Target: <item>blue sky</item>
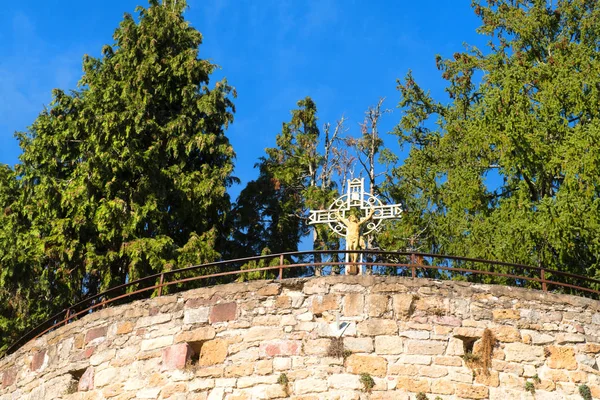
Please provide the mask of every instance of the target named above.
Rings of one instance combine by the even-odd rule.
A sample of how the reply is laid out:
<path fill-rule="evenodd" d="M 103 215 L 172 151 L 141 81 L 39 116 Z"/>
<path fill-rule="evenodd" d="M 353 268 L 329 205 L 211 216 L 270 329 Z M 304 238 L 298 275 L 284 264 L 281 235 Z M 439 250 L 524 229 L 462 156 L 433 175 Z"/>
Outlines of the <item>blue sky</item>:
<path fill-rule="evenodd" d="M 237 90 L 235 122 L 227 132 L 237 154 L 235 174 L 245 182 L 257 176 L 253 166 L 266 148 L 273 146 L 282 122 L 289 120 L 291 110 L 299 99 L 310 95 L 318 105 L 320 122 L 333 122 L 344 114 L 348 120 L 349 134 L 359 135 L 358 123 L 362 121 L 366 109 L 381 97 L 386 97 L 385 106 L 395 111 L 385 116 L 381 126 L 382 133 L 390 131 L 400 118 L 396 80 L 412 70 L 417 81 L 439 98 L 443 98 L 443 82 L 435 66 L 435 53 L 448 57 L 468 43 L 482 47 L 487 40 L 474 32 L 480 24 L 470 6 L 470 0 L 443 1 L 437 0 L 408 1 L 404 0 L 188 0 L 189 9 L 184 16 L 205 36 L 200 51 L 201 57 L 210 59 L 223 68 L 214 75 L 215 80 L 224 76 Z M 93 2 L 76 0 L 24 0 L 4 3 L 0 21 L 0 162 L 12 165 L 18 162 L 19 148 L 13 132 L 26 130 L 50 99 L 52 88 L 73 89 L 81 76 L 81 61 L 84 54 L 98 55 L 103 45 L 112 42 L 112 34 L 126 12 L 133 13 L 136 5 L 147 5 L 146 0 L 106 0 Z M 399 150 L 390 136 L 386 141 L 391 150 Z M 234 196 L 241 188 L 233 188 Z"/>

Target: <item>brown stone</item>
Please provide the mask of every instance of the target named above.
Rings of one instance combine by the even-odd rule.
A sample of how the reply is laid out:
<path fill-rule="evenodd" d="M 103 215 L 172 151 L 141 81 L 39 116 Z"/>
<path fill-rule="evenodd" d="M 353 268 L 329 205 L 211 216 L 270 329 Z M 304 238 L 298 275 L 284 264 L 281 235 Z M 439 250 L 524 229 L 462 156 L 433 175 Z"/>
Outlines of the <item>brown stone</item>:
<path fill-rule="evenodd" d="M 439 341 L 425 340 L 410 340 L 406 342 L 406 350 L 405 350 L 407 354 L 430 355 L 441 355 L 445 353 L 446 347 L 446 342 Z"/>
<path fill-rule="evenodd" d="M 434 358 L 434 364 L 445 366 L 455 366 L 460 367 L 464 364 L 462 364 L 462 359 L 458 356 L 440 356 Z"/>
<path fill-rule="evenodd" d="M 32 371 L 36 371 L 40 369 L 44 363 L 46 355 L 46 350 L 42 350 L 40 351 L 35 353 L 32 358 L 30 365 L 31 372 Z"/>
<path fill-rule="evenodd" d="M 346 359 L 346 368 L 349 373 L 357 374 L 366 373 L 376 376 L 385 376 L 387 369 L 387 361 L 383 357 L 364 355 L 353 354 Z"/>
<path fill-rule="evenodd" d="M 372 294 L 367 296 L 368 315 L 371 317 L 379 317 L 387 311 L 388 302 L 389 296 L 381 294 Z"/>
<path fill-rule="evenodd" d="M 127 322 L 118 323 L 117 326 L 116 334 L 118 335 L 125 334 L 129 333 L 133 331 L 134 325 L 131 321 L 125 321 Z"/>
<path fill-rule="evenodd" d="M 183 393 L 187 392 L 187 385 L 184 383 L 180 382 L 178 383 L 174 383 L 167 385 L 163 387 L 160 393 L 162 399 L 166 399 L 172 397 L 174 394 L 179 393 Z"/>
<path fill-rule="evenodd" d="M 278 284 L 270 284 L 260 288 L 256 293 L 260 296 L 274 296 L 279 295 L 281 290 L 281 286 Z"/>
<path fill-rule="evenodd" d="M 85 344 L 86 344 L 97 338 L 105 337 L 106 336 L 108 327 L 106 326 L 102 326 L 104 327 L 99 327 L 91 329 L 86 332 L 85 339 Z"/>
<path fill-rule="evenodd" d="M 102 391 L 103 396 L 106 398 L 110 398 L 118 396 L 123 393 L 124 385 L 122 384 L 114 384 L 104 388 Z"/>
<path fill-rule="evenodd" d="M 78 349 L 82 349 L 83 348 L 85 344 L 84 339 L 85 339 L 85 335 L 83 334 L 78 334 L 80 335 L 75 335 L 74 344 L 74 348 Z"/>
<path fill-rule="evenodd" d="M 237 305 L 234 301 L 230 303 L 222 303 L 214 305 L 211 310 L 210 319 L 210 323 L 214 323 L 227 321 L 231 321 L 236 319 Z"/>
<path fill-rule="evenodd" d="M 167 384 L 167 378 L 162 374 L 156 372 L 149 376 L 148 385 L 150 387 L 161 387 Z"/>
<path fill-rule="evenodd" d="M 455 383 L 451 381 L 435 379 L 431 384 L 431 392 L 435 394 L 451 395 L 454 394 L 455 390 Z"/>
<path fill-rule="evenodd" d="M 511 326 L 499 326 L 492 329 L 492 331 L 495 337 L 499 342 L 503 342 L 508 343 L 521 341 L 521 336 L 519 331 L 515 328 Z"/>
<path fill-rule="evenodd" d="M 574 349 L 571 347 L 549 346 L 546 348 L 550 354 L 547 363 L 550 368 L 557 369 L 562 369 L 573 370 L 577 369 L 577 362 L 575 356 Z"/>
<path fill-rule="evenodd" d="M 406 377 L 402 376 L 398 377 L 397 384 L 397 388 L 402 389 L 413 392 L 421 392 L 426 393 L 430 392 L 430 382 L 425 379 L 417 379 L 410 377 Z"/>
<path fill-rule="evenodd" d="M 199 342 L 213 339 L 215 336 L 215 329 L 211 326 L 205 326 L 189 331 L 185 331 L 180 333 L 175 336 L 175 343 L 184 342 Z"/>
<path fill-rule="evenodd" d="M 596 354 L 600 353 L 600 344 L 594 343 L 586 343 L 583 350 L 585 353 L 589 353 Z"/>
<path fill-rule="evenodd" d="M 456 383 L 456 395 L 463 398 L 472 399 L 487 399 L 489 396 L 489 391 L 487 387 L 483 386 L 476 386 L 468 384 L 460 383 Z"/>
<path fill-rule="evenodd" d="M 338 295 L 333 294 L 321 295 L 323 296 L 317 295 L 313 296 L 312 303 L 312 310 L 313 314 L 317 314 L 318 315 L 323 313 L 324 311 L 337 310 L 339 306 L 339 300 Z"/>
<path fill-rule="evenodd" d="M 518 310 L 510 309 L 498 309 L 492 311 L 493 319 L 494 320 L 519 320 L 520 318 L 520 313 Z"/>
<path fill-rule="evenodd" d="M 498 387 L 500 383 L 499 380 L 499 373 L 496 371 L 491 370 L 493 371 L 482 372 L 484 373 L 478 373 L 475 377 L 475 383 L 477 383 L 490 387 Z"/>
<path fill-rule="evenodd" d="M 162 358 L 163 366 L 168 369 L 180 369 L 185 368 L 186 365 L 191 358 L 194 352 L 190 345 L 187 343 L 179 343 L 163 349 L 162 354 Z"/>
<path fill-rule="evenodd" d="M 5 388 L 14 384 L 16 380 L 17 372 L 17 370 L 15 366 L 4 371 L 3 375 L 2 376 L 2 387 Z"/>
<path fill-rule="evenodd" d="M 241 364 L 237 364 L 231 365 L 225 368 L 225 377 L 232 377 L 251 376 L 254 370 L 254 363 L 243 363 Z"/>
<path fill-rule="evenodd" d="M 225 359 L 227 355 L 228 350 L 226 341 L 221 339 L 214 339 L 206 342 L 202 345 L 198 365 L 203 366 L 208 366 L 222 363 Z"/>
<path fill-rule="evenodd" d="M 278 296 L 275 303 L 275 307 L 278 309 L 286 308 L 290 308 L 291 306 L 291 299 L 289 296 L 281 295 L 282 296 Z"/>
<path fill-rule="evenodd" d="M 261 360 L 256 362 L 255 365 L 255 373 L 258 375 L 267 375 L 272 373 L 273 371 L 273 361 L 274 360 L 271 359 L 267 360 Z"/>
<path fill-rule="evenodd" d="M 349 293 L 344 296 L 343 307 L 343 316 L 361 316 L 364 312 L 364 295 L 361 293 Z"/>
<path fill-rule="evenodd" d="M 413 311 L 413 303 L 414 297 L 412 294 L 404 293 L 402 294 L 397 294 L 393 295 L 393 309 L 395 317 L 399 319 L 401 318 L 405 318 L 411 315 Z"/>

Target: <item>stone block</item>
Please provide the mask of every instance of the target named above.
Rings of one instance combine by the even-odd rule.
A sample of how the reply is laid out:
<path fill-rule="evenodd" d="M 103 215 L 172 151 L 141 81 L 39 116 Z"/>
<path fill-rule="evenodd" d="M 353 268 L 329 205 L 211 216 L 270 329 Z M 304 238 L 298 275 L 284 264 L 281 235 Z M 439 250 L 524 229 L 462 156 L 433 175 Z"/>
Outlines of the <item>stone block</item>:
<path fill-rule="evenodd" d="M 344 296 L 343 305 L 343 316 L 359 316 L 363 315 L 365 307 L 364 300 L 364 295 L 361 293 L 349 293 Z"/>
<path fill-rule="evenodd" d="M 107 326 L 105 326 L 101 327 L 93 328 L 87 331 L 85 335 L 85 341 L 84 339 L 85 345 L 89 343 L 93 340 L 104 337 L 106 336 L 108 328 Z"/>
<path fill-rule="evenodd" d="M 395 321 L 386 319 L 368 319 L 370 320 L 363 321 L 358 324 L 357 329 L 358 333 L 362 336 L 396 335 L 398 332 L 398 327 Z"/>
<path fill-rule="evenodd" d="M 403 338 L 396 336 L 376 336 L 375 339 L 375 352 L 380 355 L 388 355 L 401 354 L 403 351 Z"/>
<path fill-rule="evenodd" d="M 2 375 L 2 387 L 5 388 L 10 386 L 14 384 L 16 380 L 17 374 L 17 369 L 16 367 L 12 367 L 7 369 L 6 369 Z"/>
<path fill-rule="evenodd" d="M 31 371 L 37 371 L 43 369 L 47 364 L 48 359 L 47 355 L 46 350 L 42 350 L 37 352 L 36 352 L 31 359 L 30 368 Z"/>
<path fill-rule="evenodd" d="M 326 295 L 317 295 L 313 296 L 311 310 L 313 314 L 319 315 L 326 311 L 337 310 L 339 307 L 339 296 L 335 294 L 328 294 Z"/>
<path fill-rule="evenodd" d="M 163 347 L 170 346 L 173 342 L 174 338 L 172 336 L 157 337 L 159 338 L 147 339 L 142 341 L 140 347 L 141 351 L 145 351 L 158 349 Z"/>
<path fill-rule="evenodd" d="M 188 343 L 179 343 L 164 349 L 162 353 L 162 360 L 163 366 L 167 369 L 181 369 L 185 367 L 189 360 L 191 360 L 194 351 Z"/>
<path fill-rule="evenodd" d="M 350 337 L 343 337 L 344 348 L 352 352 L 357 353 L 370 353 L 374 351 L 373 339 L 369 337 L 362 337 L 358 338 Z"/>
<path fill-rule="evenodd" d="M 446 380 L 437 379 L 432 381 L 431 386 L 431 393 L 435 394 L 450 395 L 454 394 L 455 388 L 456 383 Z"/>
<path fill-rule="evenodd" d="M 180 333 L 175 336 L 175 343 L 184 342 L 198 342 L 203 341 L 210 340 L 214 338 L 216 334 L 215 329 L 211 326 L 205 326 L 189 331 L 184 331 Z"/>
<path fill-rule="evenodd" d="M 363 390 L 363 385 L 360 381 L 360 376 L 351 374 L 331 374 L 327 379 L 328 384 L 330 388 L 336 389 L 355 390 Z"/>
<path fill-rule="evenodd" d="M 430 384 L 429 380 L 425 379 L 421 379 L 412 377 L 407 377 L 401 376 L 397 378 L 396 388 L 401 389 L 408 391 L 418 393 L 416 392 L 430 393 Z"/>
<path fill-rule="evenodd" d="M 215 323 L 220 322 L 231 321 L 236 319 L 237 305 L 234 301 L 230 303 L 221 303 L 217 304 L 212 307 L 209 320 L 210 320 L 210 323 Z"/>
<path fill-rule="evenodd" d="M 487 387 L 483 386 L 478 386 L 460 383 L 456 383 L 456 395 L 462 398 L 471 399 L 487 399 L 489 396 L 489 391 Z"/>
<path fill-rule="evenodd" d="M 509 309 L 497 309 L 492 311 L 492 314 L 493 320 L 519 320 L 520 318 L 520 314 L 519 310 Z"/>
<path fill-rule="evenodd" d="M 281 288 L 280 284 L 271 284 L 261 287 L 256 293 L 260 296 L 275 296 L 280 294 Z"/>
<path fill-rule="evenodd" d="M 413 303 L 414 299 L 414 295 L 407 293 L 403 293 L 401 294 L 397 294 L 393 295 L 393 308 L 395 317 L 399 319 L 406 318 L 412 314 L 414 307 Z"/>
<path fill-rule="evenodd" d="M 208 366 L 222 363 L 225 359 L 227 355 L 228 347 L 226 341 L 221 339 L 213 339 L 215 340 L 208 341 L 202 344 L 200 355 L 198 363 L 199 366 Z"/>
<path fill-rule="evenodd" d="M 121 371 L 117 368 L 110 367 L 94 373 L 94 384 L 95 388 L 100 388 L 116 382 L 118 382 L 118 377 Z"/>
<path fill-rule="evenodd" d="M 325 379 L 311 378 L 307 378 L 305 379 L 301 379 L 294 382 L 294 394 L 299 395 L 310 393 L 319 393 L 327 391 L 327 382 Z"/>
<path fill-rule="evenodd" d="M 208 322 L 209 318 L 209 307 L 200 307 L 198 308 L 193 308 L 184 310 L 184 324 L 191 324 L 204 323 Z"/>
<path fill-rule="evenodd" d="M 387 295 L 379 294 L 371 294 L 367 296 L 367 300 L 368 314 L 371 317 L 379 317 L 384 314 L 387 310 L 389 297 Z"/>
<path fill-rule="evenodd" d="M 445 353 L 446 347 L 446 342 L 439 341 L 425 340 L 406 340 L 406 354 L 427 355 L 441 355 Z"/>
<path fill-rule="evenodd" d="M 549 346 L 546 348 L 550 354 L 547 361 L 547 365 L 551 368 L 556 369 L 560 369 L 573 370 L 577 369 L 577 362 L 575 356 L 574 349 L 571 347 Z"/>
<path fill-rule="evenodd" d="M 348 372 L 355 374 L 367 373 L 376 376 L 385 376 L 387 371 L 387 361 L 382 357 L 367 355 L 353 354 L 347 358 L 345 364 Z"/>
<path fill-rule="evenodd" d="M 505 356 L 505 360 L 511 362 L 534 362 L 539 363 L 543 362 L 544 356 L 544 351 L 542 347 L 538 346 L 532 346 L 521 343 L 506 343 L 504 350 Z"/>
<path fill-rule="evenodd" d="M 498 326 L 491 329 L 496 339 L 500 342 L 508 343 L 517 342 L 521 341 L 521 336 L 519 330 L 511 326 L 504 325 L 502 326 Z"/>
<path fill-rule="evenodd" d="M 298 340 L 275 340 L 277 341 L 264 342 L 259 345 L 260 353 L 259 353 L 262 358 L 268 357 L 283 356 L 290 356 L 299 355 L 301 351 L 302 347 L 302 342 Z"/>

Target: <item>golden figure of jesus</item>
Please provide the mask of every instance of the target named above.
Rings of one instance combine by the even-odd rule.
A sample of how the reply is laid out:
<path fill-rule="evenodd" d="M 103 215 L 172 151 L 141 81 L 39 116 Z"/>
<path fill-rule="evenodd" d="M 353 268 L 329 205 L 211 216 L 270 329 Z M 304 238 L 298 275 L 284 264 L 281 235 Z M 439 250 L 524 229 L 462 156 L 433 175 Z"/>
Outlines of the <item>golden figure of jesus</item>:
<path fill-rule="evenodd" d="M 365 217 L 359 220 L 355 215 L 350 215 L 347 219 L 337 212 L 336 215 L 337 220 L 346 226 L 346 234 L 345 238 L 347 246 L 347 250 L 354 250 L 365 249 L 366 245 L 364 239 L 361 234 L 361 229 L 364 224 L 373 217 L 375 211 L 374 209 L 370 209 Z M 355 276 L 358 272 L 358 266 L 356 264 L 358 257 L 358 253 L 350 253 L 350 259 L 353 264 L 348 266 L 348 273 Z"/>

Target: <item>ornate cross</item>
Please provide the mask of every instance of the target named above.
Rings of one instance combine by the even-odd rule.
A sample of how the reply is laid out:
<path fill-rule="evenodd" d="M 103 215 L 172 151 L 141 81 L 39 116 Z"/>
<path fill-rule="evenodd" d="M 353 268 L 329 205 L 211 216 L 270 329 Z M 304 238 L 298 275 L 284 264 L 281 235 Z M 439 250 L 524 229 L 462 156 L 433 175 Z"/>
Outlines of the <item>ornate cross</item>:
<path fill-rule="evenodd" d="M 347 193 L 341 196 L 332 203 L 327 210 L 310 210 L 309 220 L 309 224 L 314 224 L 327 223 L 334 232 L 346 239 L 346 250 L 357 250 L 358 247 L 365 248 L 362 245 L 362 237 L 371 233 L 379 229 L 382 220 L 399 218 L 402 211 L 401 204 L 385 205 L 375 196 L 364 190 L 364 178 L 356 179 L 348 180 L 348 188 Z M 356 218 L 353 222 L 350 211 L 354 208 L 360 211 L 361 217 Z M 349 257 L 346 253 L 346 262 L 349 262 Z M 356 262 L 356 257 L 351 261 Z"/>

